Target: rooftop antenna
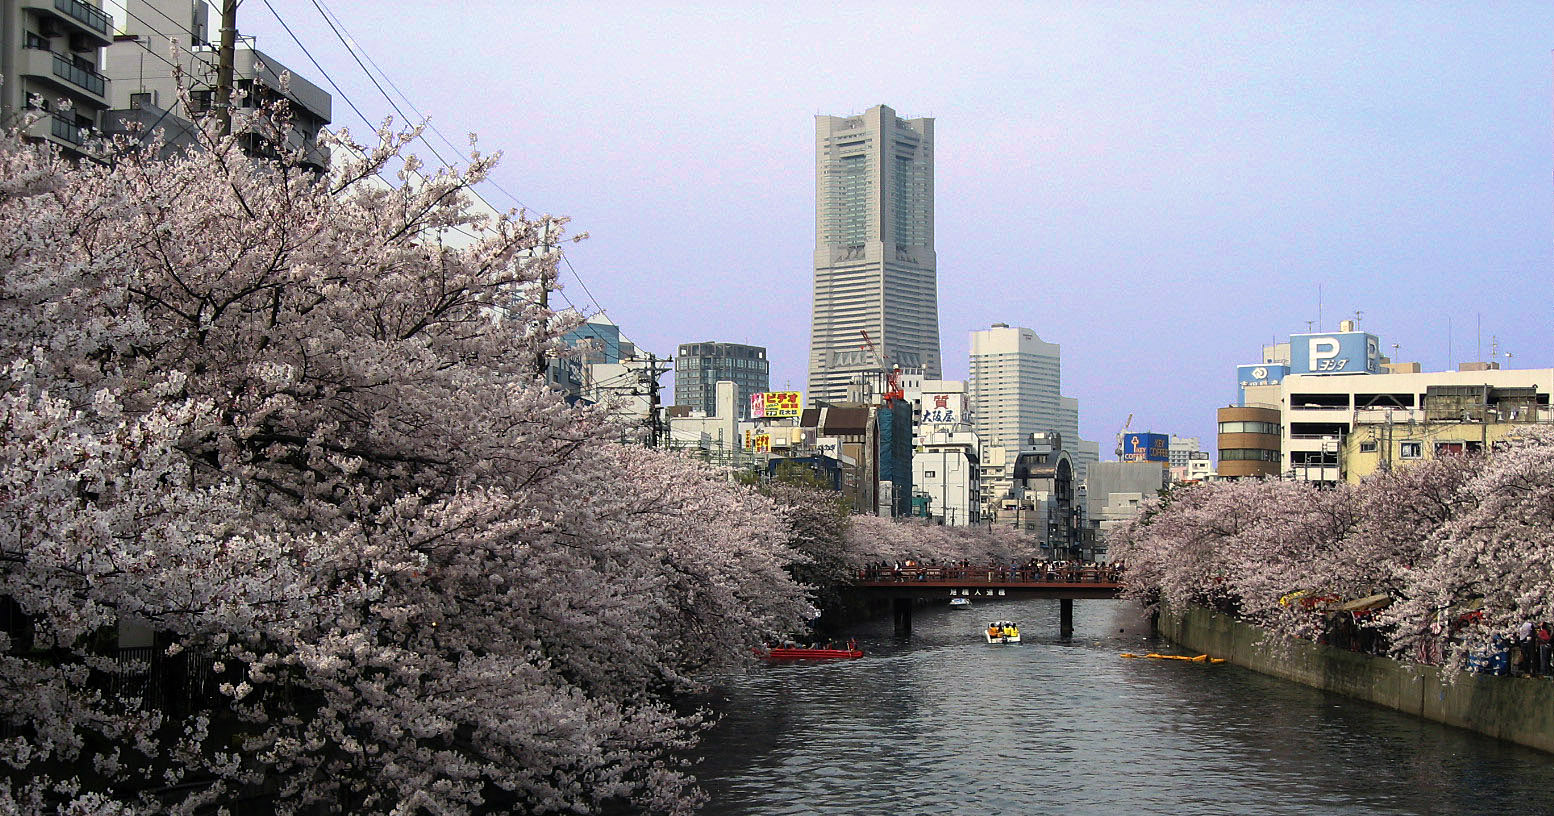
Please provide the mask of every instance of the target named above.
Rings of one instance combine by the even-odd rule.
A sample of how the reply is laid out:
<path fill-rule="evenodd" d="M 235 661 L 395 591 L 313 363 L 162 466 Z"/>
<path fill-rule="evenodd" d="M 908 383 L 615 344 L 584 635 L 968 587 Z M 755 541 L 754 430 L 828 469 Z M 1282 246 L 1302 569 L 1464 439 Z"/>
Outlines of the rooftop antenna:
<path fill-rule="evenodd" d="M 1364 310 L 1357 310 L 1354 312 L 1355 320 L 1355 328 L 1358 330 L 1360 327 L 1360 323 L 1363 318 Z"/>
<path fill-rule="evenodd" d="M 1481 313 L 1476 313 L 1476 337 L 1475 362 L 1483 361 L 1482 349 L 1481 326 Z"/>
<path fill-rule="evenodd" d="M 1322 287 L 1319 283 L 1318 290 L 1318 316 L 1317 323 L 1319 329 L 1322 324 Z"/>
<path fill-rule="evenodd" d="M 1307 328 L 1309 333 L 1313 331 L 1313 325 L 1314 321 L 1310 320 L 1306 320 Z"/>

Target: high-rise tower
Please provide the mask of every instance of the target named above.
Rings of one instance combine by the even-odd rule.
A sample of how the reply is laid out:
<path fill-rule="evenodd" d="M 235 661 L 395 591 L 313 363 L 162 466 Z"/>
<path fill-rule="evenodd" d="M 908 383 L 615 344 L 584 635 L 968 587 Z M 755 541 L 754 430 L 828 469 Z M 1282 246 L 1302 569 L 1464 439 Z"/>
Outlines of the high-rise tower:
<path fill-rule="evenodd" d="M 816 116 L 816 248 L 808 387 L 810 402 L 844 400 L 849 379 L 890 366 L 921 370 L 927 379 L 941 378 L 933 210 L 933 119 L 900 119 L 889 106 L 879 105 L 855 117 Z M 867 331 L 879 357 L 864 347 L 860 331 Z"/>
<path fill-rule="evenodd" d="M 1073 422 L 1069 422 L 1061 394 L 1061 348 L 1059 344 L 1044 342 L 1030 329 L 999 323 L 989 329 L 972 332 L 968 386 L 976 430 L 986 444 L 1003 446 L 1017 450 L 1028 443 L 1033 432 L 1052 431 L 1074 435 L 1063 439 L 1066 444 L 1077 444 L 1077 406 L 1075 402 Z"/>

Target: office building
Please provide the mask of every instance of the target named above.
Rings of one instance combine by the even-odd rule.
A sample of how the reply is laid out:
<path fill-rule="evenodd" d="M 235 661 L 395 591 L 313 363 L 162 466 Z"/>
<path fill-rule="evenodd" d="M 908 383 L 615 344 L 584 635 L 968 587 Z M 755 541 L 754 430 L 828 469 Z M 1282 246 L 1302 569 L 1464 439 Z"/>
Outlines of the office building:
<path fill-rule="evenodd" d="M 1219 409 L 1219 476 L 1279 476 L 1315 482 L 1336 482 L 1439 453 L 1487 449 L 1514 425 L 1551 421 L 1550 396 L 1554 389 L 1554 369 L 1501 370 L 1497 362 L 1462 362 L 1456 371 L 1422 372 L 1417 363 L 1395 363 L 1381 356 L 1377 336 L 1358 331 L 1353 321 L 1342 321 L 1338 332 L 1297 334 L 1287 343 L 1265 348 L 1263 363 L 1238 366 L 1239 404 Z"/>
<path fill-rule="evenodd" d="M 604 363 L 613 364 L 636 357 L 634 345 L 622 338 L 619 327 L 602 312 L 587 318 L 584 323 L 563 335 L 562 340 L 568 347 L 577 350 L 577 359 L 586 364 Z"/>
<path fill-rule="evenodd" d="M 1042 341 L 1033 330 L 996 322 L 989 330 L 972 331 L 968 386 L 975 429 L 985 444 L 1017 449 L 1028 442 L 1032 433 L 1050 431 L 1068 432 L 1061 394 L 1061 345 Z M 1076 401 L 1073 431 L 1077 439 L 1077 405 Z"/>
<path fill-rule="evenodd" d="M 890 108 L 880 104 L 855 117 L 816 116 L 816 237 L 808 388 L 811 405 L 845 400 L 850 380 L 892 368 L 920 369 L 927 380 L 941 377 L 933 207 L 934 195 L 933 119 L 902 119 Z"/>
<path fill-rule="evenodd" d="M 1189 461 L 1193 459 L 1192 454 L 1201 451 L 1200 439 L 1196 437 L 1180 437 L 1171 433 L 1168 443 L 1168 463 L 1173 472 L 1187 467 Z"/>
<path fill-rule="evenodd" d="M 717 410 L 716 384 L 721 381 L 732 381 L 736 387 L 736 415 L 741 419 L 749 417 L 750 395 L 769 391 L 770 367 L 765 348 L 738 344 L 708 341 L 681 345 L 675 360 L 674 403 L 713 416 Z"/>
<path fill-rule="evenodd" d="M 103 51 L 113 40 L 111 17 L 98 4 L 77 0 L 0 0 L 0 96 L 0 127 L 9 129 L 25 125 L 23 136 L 58 146 L 68 156 L 79 158 L 89 155 L 93 131 L 101 126 L 101 115 L 109 106 L 110 81 L 101 70 Z"/>

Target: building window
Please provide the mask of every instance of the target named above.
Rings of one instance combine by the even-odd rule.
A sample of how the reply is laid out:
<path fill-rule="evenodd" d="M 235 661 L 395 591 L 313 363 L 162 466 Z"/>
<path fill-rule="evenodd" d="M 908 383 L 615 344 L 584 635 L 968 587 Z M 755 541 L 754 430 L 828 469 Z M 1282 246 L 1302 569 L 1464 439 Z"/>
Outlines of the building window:
<path fill-rule="evenodd" d="M 1375 453 L 1378 449 L 1378 443 L 1375 441 L 1370 441 L 1366 442 L 1361 442 L 1358 450 L 1362 453 Z"/>
<path fill-rule="evenodd" d="M 925 471 L 925 478 L 934 478 L 937 472 L 934 471 Z"/>
<path fill-rule="evenodd" d="M 1254 421 L 1231 421 L 1219 423 L 1219 433 L 1255 433 L 1275 435 L 1279 433 L 1279 426 L 1273 423 Z"/>
<path fill-rule="evenodd" d="M 1399 443 L 1399 458 L 1406 459 L 1417 459 L 1422 457 L 1422 443 L 1415 441 L 1407 441 Z"/>

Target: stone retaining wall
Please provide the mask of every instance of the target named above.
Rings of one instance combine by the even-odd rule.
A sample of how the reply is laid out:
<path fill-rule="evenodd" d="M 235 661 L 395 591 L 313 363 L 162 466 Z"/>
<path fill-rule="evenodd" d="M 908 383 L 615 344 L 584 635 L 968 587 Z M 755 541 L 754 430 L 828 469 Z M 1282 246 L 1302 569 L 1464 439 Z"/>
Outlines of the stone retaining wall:
<path fill-rule="evenodd" d="M 1452 683 L 1442 683 L 1438 669 L 1301 641 L 1286 643 L 1287 648 L 1271 649 L 1256 645 L 1266 636 L 1264 631 L 1207 609 L 1193 607 L 1182 611 L 1162 610 L 1157 626 L 1161 634 L 1190 651 L 1210 654 L 1249 669 L 1528 746 L 1554 753 L 1554 680 L 1462 674 Z"/>

